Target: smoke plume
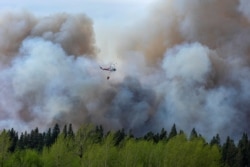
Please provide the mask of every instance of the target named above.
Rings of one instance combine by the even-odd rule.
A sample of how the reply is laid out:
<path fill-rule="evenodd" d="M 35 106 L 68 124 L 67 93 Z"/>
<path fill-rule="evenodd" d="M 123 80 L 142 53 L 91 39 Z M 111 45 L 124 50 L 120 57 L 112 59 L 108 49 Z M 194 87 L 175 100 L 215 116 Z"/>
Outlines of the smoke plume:
<path fill-rule="evenodd" d="M 144 69 L 140 78 L 143 84 L 149 84 L 156 94 L 156 107 L 153 119 L 156 123 L 151 126 L 159 128 L 160 126 L 169 127 L 174 123 L 186 131 L 190 131 L 194 127 L 208 138 L 217 132 L 223 136 L 229 135 L 236 138 L 244 132 L 249 133 L 249 95 L 248 91 L 249 75 L 249 25 L 249 2 L 242 0 L 223 0 L 219 2 L 214 0 L 205 0 L 205 1 L 193 0 L 189 1 L 183 0 L 172 1 L 168 0 L 158 2 L 147 19 L 143 21 L 132 31 L 131 35 L 126 35 L 117 52 L 123 54 L 123 61 L 131 63 L 130 59 L 137 56 L 134 54 L 130 54 L 131 50 L 143 55 Z"/>
<path fill-rule="evenodd" d="M 144 20 L 135 23 L 135 25 L 122 31 L 123 35 L 119 35 L 115 40 L 116 44 L 112 52 L 114 58 L 118 57 L 117 71 L 111 74 L 99 70 L 99 62 L 106 58 L 100 53 L 95 41 L 95 36 L 91 19 L 84 15 L 58 14 L 46 17 L 36 17 L 29 13 L 8 13 L 0 15 L 0 110 L 0 128 L 14 128 L 21 131 L 30 129 L 36 126 L 45 129 L 57 122 L 61 124 L 70 123 L 77 127 L 84 123 L 102 124 L 106 129 L 113 129 L 124 128 L 140 135 L 150 130 L 156 132 L 163 128 L 169 129 L 175 123 L 179 129 L 189 132 L 193 128 L 209 139 L 218 132 L 223 138 L 228 135 L 237 138 L 244 132 L 249 133 L 250 105 L 250 56 L 250 17 L 249 2 L 245 0 L 203 0 L 167 0 L 157 2 Z M 110 80 L 106 80 L 107 75 L 111 76 Z"/>

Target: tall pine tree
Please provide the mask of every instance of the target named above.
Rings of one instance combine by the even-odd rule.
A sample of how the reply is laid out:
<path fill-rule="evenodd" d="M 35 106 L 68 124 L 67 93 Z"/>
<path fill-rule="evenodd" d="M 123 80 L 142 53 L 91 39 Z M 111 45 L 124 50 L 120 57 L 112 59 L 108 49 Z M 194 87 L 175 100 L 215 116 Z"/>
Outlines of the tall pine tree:
<path fill-rule="evenodd" d="M 243 133 L 242 137 L 239 142 L 238 145 L 238 150 L 237 159 L 240 166 L 241 167 L 245 167 L 250 165 L 249 163 L 249 159 L 250 157 L 248 157 L 249 155 L 249 151 L 248 147 L 249 143 L 247 134 L 245 133 Z"/>
<path fill-rule="evenodd" d="M 237 166 L 237 159 L 236 157 L 237 153 L 237 149 L 235 145 L 233 140 L 228 136 L 225 143 L 223 144 L 222 149 L 222 159 L 224 166 L 228 166 L 232 167 Z"/>
<path fill-rule="evenodd" d="M 173 125 L 170 132 L 168 139 L 170 139 L 175 136 L 177 135 L 176 125 L 174 123 Z"/>

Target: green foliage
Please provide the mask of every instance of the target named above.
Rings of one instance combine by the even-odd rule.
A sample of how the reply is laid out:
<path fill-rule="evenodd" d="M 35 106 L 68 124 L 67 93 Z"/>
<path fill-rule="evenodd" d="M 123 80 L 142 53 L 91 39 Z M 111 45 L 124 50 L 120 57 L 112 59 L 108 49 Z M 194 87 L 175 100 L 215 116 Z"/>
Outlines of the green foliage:
<path fill-rule="evenodd" d="M 160 158 L 161 156 L 161 150 L 157 148 L 158 144 L 157 144 L 152 141 L 138 140 L 132 139 L 128 139 L 125 144 L 125 145 L 120 151 L 120 155 L 122 158 L 122 164 L 119 165 L 122 166 L 159 166 L 161 162 L 162 159 Z"/>
<path fill-rule="evenodd" d="M 85 153 L 88 148 L 89 147 L 93 144 L 96 139 L 97 135 L 95 134 L 95 130 L 93 125 L 87 124 L 89 125 L 87 125 L 80 127 L 76 134 L 75 138 L 74 138 L 76 150 L 76 154 L 81 158 L 82 158 L 84 153 Z"/>
<path fill-rule="evenodd" d="M 82 166 L 94 166 L 92 167 L 99 166 L 105 166 L 103 167 L 110 166 L 119 166 L 118 155 L 118 148 L 113 145 L 115 145 L 114 140 L 114 135 L 113 133 L 109 133 L 106 137 L 102 144 L 101 142 L 97 144 L 94 143 L 90 146 L 89 146 L 84 155 L 82 159 Z"/>
<path fill-rule="evenodd" d="M 15 151 L 11 156 L 7 162 L 7 163 L 6 167 L 41 167 L 43 166 L 43 162 L 41 158 L 41 155 L 35 150 L 27 149 L 25 150 L 19 151 Z"/>
<path fill-rule="evenodd" d="M 9 157 L 9 153 L 8 151 L 11 145 L 11 139 L 9 135 L 6 131 L 7 130 L 3 130 L 0 135 L 0 166 L 4 167 L 2 166 L 4 166 L 6 161 Z"/>
<path fill-rule="evenodd" d="M 211 147 L 205 143 L 203 139 L 202 138 L 198 138 L 191 140 L 187 140 L 185 134 L 181 134 L 169 140 L 166 147 L 167 152 L 166 153 L 166 159 L 164 163 L 167 166 L 176 166 L 181 167 L 181 166 L 185 167 L 190 166 L 190 167 L 195 166 L 204 166 L 202 167 L 209 166 L 219 166 L 220 164 L 220 153 L 218 147 L 215 146 Z"/>
<path fill-rule="evenodd" d="M 55 143 L 49 148 L 45 148 L 43 151 L 42 156 L 44 164 L 44 166 L 49 167 L 68 167 L 79 166 L 80 162 L 80 158 L 77 155 L 74 149 L 73 143 L 74 142 L 70 139 L 65 138 L 63 135 L 60 135 L 57 139 Z"/>
<path fill-rule="evenodd" d="M 101 166 L 108 167 L 114 166 L 127 167 L 149 166 L 154 167 L 168 166 L 189 167 L 197 166 L 208 167 L 224 166 L 229 167 L 238 166 L 242 167 L 249 166 L 250 152 L 250 143 L 247 135 L 245 132 L 236 146 L 232 139 L 228 137 L 225 143 L 221 147 L 219 134 L 212 138 L 209 145 L 202 136 L 197 133 L 193 128 L 188 138 L 182 130 L 177 134 L 175 123 L 172 127 L 168 137 L 167 132 L 164 128 L 158 133 L 149 132 L 140 138 L 135 138 L 130 129 L 127 135 L 124 129 L 109 132 L 105 135 L 102 126 L 82 125 L 74 134 L 72 124 L 65 125 L 61 133 L 57 123 L 52 130 L 50 129 L 46 132 L 40 133 L 37 127 L 29 133 L 22 133 L 18 139 L 18 134 L 12 129 L 8 131 L 2 131 L 0 135 L 0 166 L 7 167 L 76 167 L 88 166 L 95 167 Z"/>

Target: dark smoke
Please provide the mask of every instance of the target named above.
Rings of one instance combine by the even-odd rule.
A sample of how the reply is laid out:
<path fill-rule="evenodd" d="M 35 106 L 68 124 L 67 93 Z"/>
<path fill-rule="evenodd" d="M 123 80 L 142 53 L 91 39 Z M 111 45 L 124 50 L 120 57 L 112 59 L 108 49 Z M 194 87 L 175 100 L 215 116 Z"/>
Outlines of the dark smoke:
<path fill-rule="evenodd" d="M 112 49 L 113 59 L 120 58 L 117 67 L 118 71 L 112 74 L 110 80 L 106 80 L 107 73 L 100 71 L 97 62 L 106 58 L 100 56 L 95 41 L 92 22 L 86 15 L 59 14 L 46 17 L 38 18 L 29 13 L 8 13 L 0 16 L 0 63 L 0 128 L 7 128 L 13 127 L 19 130 L 27 130 L 38 126 L 45 129 L 57 122 L 61 124 L 70 123 L 77 127 L 84 123 L 102 124 L 106 129 L 116 129 L 121 128 L 130 129 L 140 136 L 149 130 L 158 131 L 163 127 L 168 129 L 175 123 L 177 127 L 188 132 L 194 127 L 204 136 L 210 138 L 218 132 L 223 137 L 229 135 L 236 138 L 244 132 L 250 133 L 249 129 L 250 107 L 250 56 L 250 11 L 248 7 L 250 3 L 246 0 L 203 0 L 165 0 L 157 3 L 146 19 L 123 31 L 124 35 L 114 36 L 116 34 L 106 35 L 111 41 L 115 39 L 116 45 Z"/>

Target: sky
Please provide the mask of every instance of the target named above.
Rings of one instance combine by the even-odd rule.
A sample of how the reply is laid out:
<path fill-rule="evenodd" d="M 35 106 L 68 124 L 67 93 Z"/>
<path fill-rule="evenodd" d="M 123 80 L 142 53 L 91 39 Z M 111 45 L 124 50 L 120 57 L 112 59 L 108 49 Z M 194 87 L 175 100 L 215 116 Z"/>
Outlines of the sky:
<path fill-rule="evenodd" d="M 134 16 L 132 17 L 138 16 L 143 13 L 145 8 L 151 3 L 156 0 L 139 0 L 135 1 L 131 0 L 75 0 L 68 1 L 64 0 L 53 0 L 52 2 L 48 0 L 39 1 L 35 0 L 24 0 L 20 1 L 8 0 L 0 0 L 0 7 L 1 11 L 9 10 L 14 11 L 23 10 L 27 10 L 38 15 L 47 15 L 59 12 L 76 13 L 85 13 L 95 21 L 104 19 L 107 20 L 112 19 L 110 20 L 126 18 L 129 16 Z"/>

